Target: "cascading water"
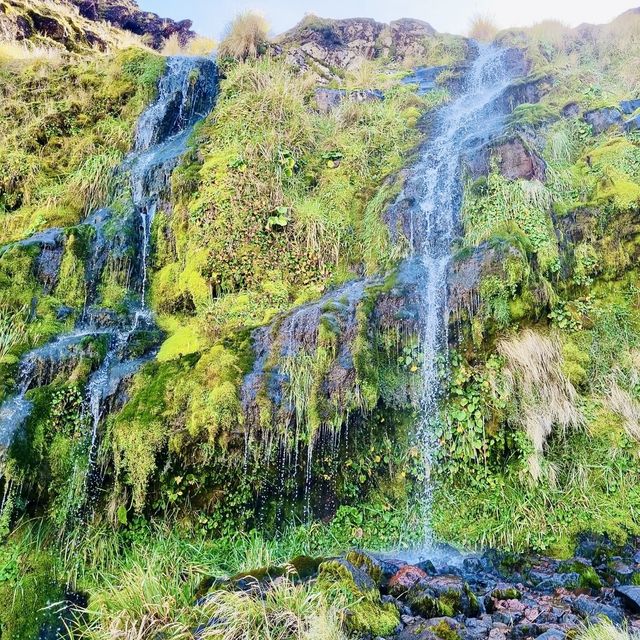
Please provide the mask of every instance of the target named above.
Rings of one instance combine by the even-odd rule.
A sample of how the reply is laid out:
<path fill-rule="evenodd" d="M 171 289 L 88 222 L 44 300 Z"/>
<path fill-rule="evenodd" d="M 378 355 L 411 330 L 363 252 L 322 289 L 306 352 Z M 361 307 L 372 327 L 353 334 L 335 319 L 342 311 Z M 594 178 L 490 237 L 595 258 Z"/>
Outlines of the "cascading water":
<path fill-rule="evenodd" d="M 438 446 L 433 427 L 438 412 L 439 378 L 438 357 L 446 352 L 448 341 L 448 277 L 452 261 L 452 244 L 459 230 L 459 213 L 462 195 L 462 162 L 465 157 L 482 147 L 503 128 L 507 110 L 504 95 L 516 72 L 509 58 L 510 52 L 493 46 L 482 46 L 468 73 L 462 93 L 437 114 L 430 139 L 424 146 L 419 160 L 405 186 L 402 198 L 410 198 L 414 203 L 410 220 L 410 240 L 420 276 L 420 340 L 422 355 L 422 383 L 420 391 L 420 418 L 416 436 L 417 444 L 425 463 L 426 475 L 421 497 L 421 506 L 425 527 L 425 547 L 431 543 L 430 514 L 432 499 L 431 466 Z"/>
<path fill-rule="evenodd" d="M 38 364 L 44 357 L 53 369 L 73 357 L 72 349 L 77 349 L 83 338 L 105 335 L 108 343 L 107 354 L 88 380 L 86 404 L 91 430 L 88 434 L 88 466 L 74 471 L 83 475 L 83 482 L 72 482 L 77 487 L 90 482 L 97 452 L 99 425 L 104 417 L 106 401 L 117 393 L 121 382 L 135 373 L 153 354 L 153 349 L 142 357 L 134 357 L 129 343 L 138 331 L 154 329 L 153 319 L 147 308 L 148 268 L 151 228 L 154 216 L 167 192 L 171 174 L 186 149 L 187 142 L 196 123 L 208 114 L 214 104 L 218 85 L 217 66 L 208 58 L 175 57 L 167 59 L 167 69 L 159 83 L 157 100 L 138 118 L 134 151 L 127 157 L 118 171 L 119 175 L 128 175 L 132 201 L 126 214 L 133 223 L 132 228 L 138 227 L 137 244 L 134 248 L 138 263 L 131 289 L 139 301 L 131 306 L 125 318 L 121 318 L 110 327 L 96 329 L 86 308 L 76 332 L 58 337 L 55 341 L 28 354 L 22 360 L 17 394 L 0 407 L 0 446 L 8 447 L 16 432 L 29 416 L 31 407 L 26 395 L 31 388 L 48 384 L 50 380 L 38 382 L 35 372 Z M 113 218 L 110 209 L 103 209 L 88 217 L 87 221 L 96 231 L 91 263 L 87 270 L 87 278 L 99 280 L 105 261 L 102 256 L 105 246 L 103 226 Z"/>

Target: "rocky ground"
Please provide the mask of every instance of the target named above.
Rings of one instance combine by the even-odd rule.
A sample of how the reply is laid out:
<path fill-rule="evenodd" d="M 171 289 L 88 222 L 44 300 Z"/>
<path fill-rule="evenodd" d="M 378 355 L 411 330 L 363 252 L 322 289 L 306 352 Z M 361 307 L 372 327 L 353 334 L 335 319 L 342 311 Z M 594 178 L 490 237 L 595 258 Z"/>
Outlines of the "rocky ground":
<path fill-rule="evenodd" d="M 355 636 L 375 640 L 386 638 L 401 640 L 558 640 L 571 637 L 586 624 L 595 623 L 607 618 L 616 625 L 640 631 L 640 541 L 621 548 L 600 537 L 585 537 L 577 547 L 575 557 L 562 561 L 540 556 L 525 556 L 489 551 L 482 554 L 464 555 L 450 547 L 442 547 L 432 556 L 433 560 L 410 561 L 353 550 L 343 557 L 326 560 L 298 558 L 291 562 L 300 581 L 316 580 L 324 587 L 338 576 L 343 588 L 359 591 L 362 601 L 379 607 L 377 618 L 397 615 L 398 624 L 392 634 L 383 636 L 362 631 L 362 611 L 357 603 L 347 617 L 353 616 L 352 630 Z M 223 588 L 264 595 L 283 574 L 284 568 L 273 567 L 249 574 L 243 574 L 226 581 L 213 581 L 205 585 L 207 591 Z"/>

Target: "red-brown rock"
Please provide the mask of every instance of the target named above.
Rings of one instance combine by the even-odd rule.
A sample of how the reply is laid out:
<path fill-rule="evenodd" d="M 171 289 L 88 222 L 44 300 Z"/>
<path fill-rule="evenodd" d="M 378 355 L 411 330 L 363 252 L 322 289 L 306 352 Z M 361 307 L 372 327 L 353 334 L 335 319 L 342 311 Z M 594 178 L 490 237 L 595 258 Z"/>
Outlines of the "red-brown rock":
<path fill-rule="evenodd" d="M 389 581 L 389 590 L 395 592 L 403 592 L 407 591 L 420 581 L 428 577 L 426 573 L 418 567 L 410 565 L 406 565 L 399 570 Z"/>

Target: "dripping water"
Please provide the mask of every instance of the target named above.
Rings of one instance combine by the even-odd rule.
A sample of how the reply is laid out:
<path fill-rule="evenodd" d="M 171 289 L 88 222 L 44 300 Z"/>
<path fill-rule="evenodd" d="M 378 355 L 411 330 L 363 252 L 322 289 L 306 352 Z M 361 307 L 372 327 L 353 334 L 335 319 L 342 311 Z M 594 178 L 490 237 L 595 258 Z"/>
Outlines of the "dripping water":
<path fill-rule="evenodd" d="M 168 59 L 165 73 L 159 82 L 157 99 L 140 117 L 137 125 L 134 149 L 124 161 L 117 174 L 128 177 L 132 195 L 128 214 L 134 224 L 138 220 L 138 246 L 133 247 L 138 265 L 131 289 L 139 301 L 131 305 L 125 318 L 119 320 L 115 327 L 96 330 L 85 308 L 77 330 L 25 355 L 21 363 L 17 394 L 0 407 L 0 449 L 9 447 L 16 432 L 29 416 L 32 407 L 26 396 L 31 388 L 50 383 L 37 378 L 38 363 L 44 360 L 54 369 L 72 358 L 82 337 L 105 335 L 108 343 L 107 352 L 101 363 L 89 378 L 86 390 L 86 413 L 90 428 L 87 439 L 88 466 L 77 465 L 74 473 L 83 475 L 84 482 L 72 484 L 83 487 L 91 500 L 93 472 L 97 456 L 99 427 L 109 409 L 108 401 L 117 395 L 123 381 L 131 377 L 147 361 L 155 355 L 155 349 L 149 349 L 144 357 L 134 356 L 131 340 L 139 331 L 153 331 L 156 327 L 147 306 L 148 270 L 153 219 L 168 192 L 170 175 L 184 153 L 193 128 L 213 107 L 218 87 L 217 69 L 213 61 L 205 58 L 175 57 Z M 91 214 L 86 221 L 99 231 L 112 214 L 108 208 Z M 100 277 L 101 270 L 92 263 L 87 271 L 88 279 L 94 280 Z M 96 233 L 100 246 L 93 246 L 93 255 L 101 254 L 104 247 L 103 233 Z"/>

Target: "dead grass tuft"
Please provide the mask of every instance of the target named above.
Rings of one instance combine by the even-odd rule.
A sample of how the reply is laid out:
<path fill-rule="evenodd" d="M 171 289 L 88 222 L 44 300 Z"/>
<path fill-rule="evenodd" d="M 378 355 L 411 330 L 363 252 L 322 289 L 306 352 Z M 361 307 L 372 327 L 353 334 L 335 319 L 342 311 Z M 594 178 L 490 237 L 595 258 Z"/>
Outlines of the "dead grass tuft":
<path fill-rule="evenodd" d="M 477 14 L 471 19 L 468 34 L 470 38 L 483 42 L 489 42 L 493 40 L 497 34 L 499 30 L 495 22 L 492 17 L 485 15 Z"/>
<path fill-rule="evenodd" d="M 518 400 L 520 420 L 532 444 L 533 452 L 529 459 L 529 470 L 534 480 L 539 480 L 542 472 L 541 463 L 546 442 L 556 426 L 563 430 L 579 427 L 584 422 L 577 404 L 577 392 L 571 383 L 562 372 L 562 358 L 561 347 L 557 339 L 537 333 L 531 330 L 527 330 L 516 337 L 501 341 L 498 346 L 499 353 L 506 359 L 505 380 L 511 395 Z"/>
<path fill-rule="evenodd" d="M 220 44 L 219 51 L 219 56 L 243 60 L 250 58 L 256 58 L 268 39 L 268 32 L 269 26 L 264 16 L 255 12 L 247 12 L 238 15 L 227 28 L 226 35 Z"/>

